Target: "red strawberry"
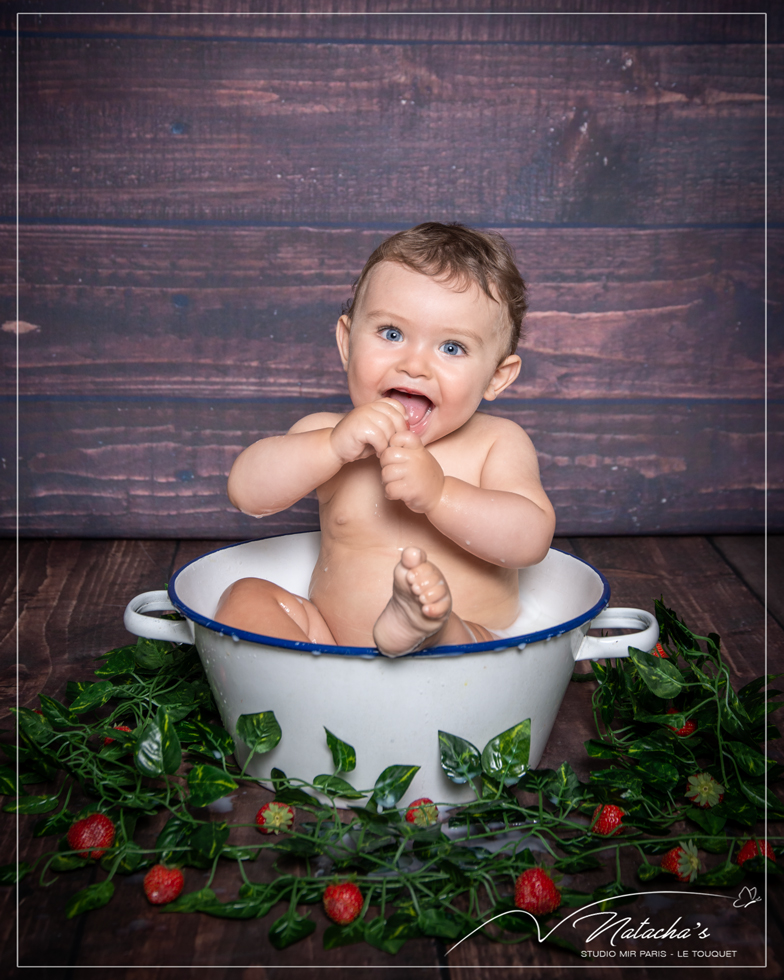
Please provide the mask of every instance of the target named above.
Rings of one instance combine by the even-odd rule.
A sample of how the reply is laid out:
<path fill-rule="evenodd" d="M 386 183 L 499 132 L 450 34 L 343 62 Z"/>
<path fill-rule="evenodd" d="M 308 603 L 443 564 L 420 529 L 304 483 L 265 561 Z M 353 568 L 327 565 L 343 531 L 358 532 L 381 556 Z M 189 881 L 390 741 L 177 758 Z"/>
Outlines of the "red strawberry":
<path fill-rule="evenodd" d="M 125 725 L 120 725 L 118 726 L 113 726 L 115 730 L 119 731 L 130 732 L 133 730 Z M 103 745 L 106 746 L 114 742 L 116 740 L 110 737 L 105 737 L 103 741 Z"/>
<path fill-rule="evenodd" d="M 687 719 L 682 728 L 677 729 L 673 726 L 666 726 L 680 737 L 687 737 L 693 734 L 697 729 L 697 724 L 691 719 Z M 668 709 L 668 714 L 673 714 L 678 713 L 675 707 Z"/>
<path fill-rule="evenodd" d="M 660 866 L 662 870 L 675 875 L 680 881 L 687 882 L 693 881 L 697 876 L 699 869 L 699 859 L 697 847 L 690 841 L 685 843 L 681 842 L 678 846 L 665 853 Z"/>
<path fill-rule="evenodd" d="M 670 659 L 668 653 L 664 649 L 660 641 L 651 652 L 652 655 L 657 657 L 666 659 Z"/>
<path fill-rule="evenodd" d="M 426 827 L 435 824 L 438 820 L 438 809 L 431 799 L 427 798 L 419 798 L 411 803 L 408 808 L 405 817 L 406 821 L 420 827 Z"/>
<path fill-rule="evenodd" d="M 744 862 L 761 854 L 775 863 L 776 859 L 773 849 L 766 839 L 761 840 L 751 839 L 745 843 L 738 853 L 736 860 L 738 865 L 742 866 Z"/>
<path fill-rule="evenodd" d="M 184 888 L 184 877 L 180 868 L 168 867 L 162 864 L 156 864 L 146 874 L 143 883 L 143 887 L 148 900 L 152 904 L 159 905 L 169 903 L 178 897 Z"/>
<path fill-rule="evenodd" d="M 256 814 L 256 822 L 258 830 L 265 834 L 276 834 L 291 828 L 295 814 L 294 810 L 290 805 L 274 801 L 263 805 Z"/>
<path fill-rule="evenodd" d="M 685 795 L 697 806 L 701 808 L 709 808 L 720 804 L 724 797 L 724 786 L 708 773 L 701 772 L 688 777 Z"/>
<path fill-rule="evenodd" d="M 534 867 L 526 870 L 518 877 L 515 884 L 514 901 L 517 908 L 530 912 L 535 915 L 545 915 L 553 912 L 561 905 L 561 894 L 547 872 L 541 867 Z"/>
<path fill-rule="evenodd" d="M 621 821 L 625 813 L 620 807 L 612 804 L 603 805 L 599 804 L 594 811 L 591 824 L 591 832 L 601 836 L 616 836 L 624 831 Z"/>
<path fill-rule="evenodd" d="M 69 846 L 78 853 L 80 857 L 88 857 L 94 860 L 99 860 L 111 846 L 115 837 L 115 827 L 112 821 L 105 815 L 101 813 L 93 813 L 75 822 L 69 829 L 66 836 Z"/>
<path fill-rule="evenodd" d="M 361 912 L 363 905 L 363 897 L 357 885 L 351 881 L 329 885 L 325 890 L 323 896 L 324 909 L 328 917 L 339 925 L 346 925 L 354 921 Z"/>

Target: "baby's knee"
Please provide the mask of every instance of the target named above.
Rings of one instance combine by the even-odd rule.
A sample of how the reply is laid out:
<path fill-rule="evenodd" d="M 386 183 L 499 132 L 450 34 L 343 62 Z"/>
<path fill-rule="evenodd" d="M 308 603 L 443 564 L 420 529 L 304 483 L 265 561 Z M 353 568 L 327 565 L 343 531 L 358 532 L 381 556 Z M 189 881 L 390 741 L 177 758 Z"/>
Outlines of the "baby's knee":
<path fill-rule="evenodd" d="M 243 604 L 247 602 L 258 602 L 266 596 L 270 596 L 277 599 L 277 592 L 282 591 L 280 587 L 269 581 L 253 577 L 245 577 L 234 582 L 225 589 L 218 602 L 217 611 L 223 610 L 228 605 Z"/>

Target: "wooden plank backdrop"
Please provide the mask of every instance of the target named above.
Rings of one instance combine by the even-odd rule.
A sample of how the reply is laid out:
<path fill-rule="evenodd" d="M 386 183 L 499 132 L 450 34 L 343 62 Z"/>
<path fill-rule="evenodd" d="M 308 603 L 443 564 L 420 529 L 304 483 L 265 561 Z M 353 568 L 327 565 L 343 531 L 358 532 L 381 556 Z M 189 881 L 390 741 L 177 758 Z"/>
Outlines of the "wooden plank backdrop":
<path fill-rule="evenodd" d="M 514 246 L 532 294 L 521 378 L 492 409 L 522 423 L 534 440 L 562 534 L 756 531 L 764 521 L 767 352 L 769 525 L 782 525 L 782 344 L 766 327 L 765 268 L 776 273 L 782 260 L 781 14 L 772 10 L 767 22 L 751 3 L 730 2 L 720 17 L 700 3 L 687 15 L 668 14 L 663 3 L 635 4 L 635 16 L 605 14 L 600 3 L 555 4 L 565 15 L 519 15 L 500 2 L 481 14 L 462 13 L 458 0 L 420 14 L 418 4 L 348 3 L 342 13 L 290 14 L 284 2 L 245 17 L 249 4 L 210 3 L 206 16 L 192 3 L 162 15 L 150 0 L 101 17 L 77 2 L 61 17 L 21 3 L 19 22 L 4 13 L 3 104 L 16 99 L 16 49 L 19 53 L 18 310 L 14 118 L 0 120 L 0 162 L 7 177 L 0 189 L 0 305 L 4 411 L 0 531 L 30 535 L 248 537 L 316 526 L 313 500 L 260 523 L 233 512 L 225 497 L 225 476 L 240 448 L 312 411 L 348 406 L 332 329 L 367 254 L 389 233 L 424 220 L 456 220 L 501 231 Z M 781 312 L 781 281 L 772 273 L 767 282 L 769 310 Z M 19 502 L 13 462 L 17 391 Z M 765 180 L 766 90 L 768 123 L 767 242 Z"/>

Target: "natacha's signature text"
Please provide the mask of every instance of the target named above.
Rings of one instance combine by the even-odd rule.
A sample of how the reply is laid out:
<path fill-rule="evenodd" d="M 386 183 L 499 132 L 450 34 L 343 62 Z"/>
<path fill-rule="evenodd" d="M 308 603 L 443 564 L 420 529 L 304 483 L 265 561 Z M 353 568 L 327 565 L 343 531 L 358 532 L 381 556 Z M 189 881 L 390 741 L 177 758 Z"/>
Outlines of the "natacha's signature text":
<path fill-rule="evenodd" d="M 621 918 L 617 912 L 608 910 L 596 912 L 574 919 L 572 924 L 575 928 L 579 922 L 590 919 L 603 918 L 602 922 L 584 941 L 588 944 L 601 935 L 609 933 L 610 946 L 615 946 L 617 940 L 670 940 L 707 939 L 710 935 L 709 929 L 698 922 L 694 927 L 682 925 L 682 916 L 677 917 L 672 924 L 665 928 L 653 926 L 647 917 L 633 927 L 631 916 Z"/>

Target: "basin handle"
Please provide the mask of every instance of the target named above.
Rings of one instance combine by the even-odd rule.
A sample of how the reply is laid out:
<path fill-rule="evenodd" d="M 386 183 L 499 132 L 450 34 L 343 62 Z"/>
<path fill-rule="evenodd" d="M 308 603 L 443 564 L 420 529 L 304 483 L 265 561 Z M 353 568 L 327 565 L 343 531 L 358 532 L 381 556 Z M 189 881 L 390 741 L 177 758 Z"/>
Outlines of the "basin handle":
<path fill-rule="evenodd" d="M 133 634 L 141 637 L 178 643 L 194 643 L 190 623 L 186 620 L 175 621 L 141 615 L 143 611 L 165 611 L 169 612 L 176 611 L 165 590 L 146 592 L 138 595 L 128 603 L 123 618 L 126 629 Z"/>
<path fill-rule="evenodd" d="M 604 658 L 611 659 L 628 656 L 630 646 L 647 652 L 653 649 L 658 640 L 659 634 L 658 622 L 652 613 L 638 608 L 613 607 L 604 609 L 591 623 L 589 628 L 612 628 L 639 629 L 639 632 L 619 636 L 603 637 L 596 637 L 585 635 L 575 656 L 575 660 L 596 659 Z"/>

